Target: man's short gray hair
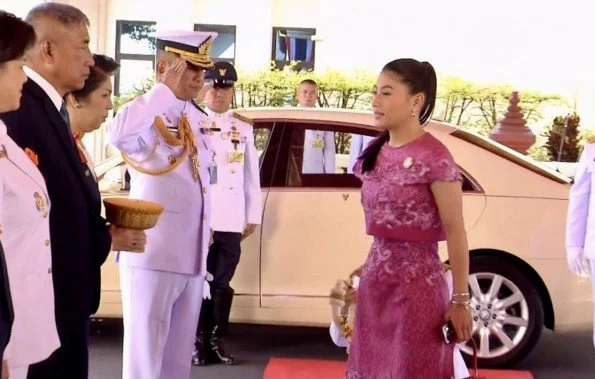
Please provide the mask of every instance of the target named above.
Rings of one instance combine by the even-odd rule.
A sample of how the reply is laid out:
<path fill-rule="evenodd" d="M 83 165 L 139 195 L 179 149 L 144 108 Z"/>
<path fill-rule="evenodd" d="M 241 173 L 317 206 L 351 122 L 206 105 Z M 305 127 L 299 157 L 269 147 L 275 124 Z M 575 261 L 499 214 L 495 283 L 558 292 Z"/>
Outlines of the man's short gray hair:
<path fill-rule="evenodd" d="M 72 5 L 51 2 L 40 4 L 31 9 L 26 17 L 25 21 L 33 25 L 39 18 L 47 18 L 67 27 L 83 24 L 90 27 L 90 23 L 88 18 L 82 11 Z"/>

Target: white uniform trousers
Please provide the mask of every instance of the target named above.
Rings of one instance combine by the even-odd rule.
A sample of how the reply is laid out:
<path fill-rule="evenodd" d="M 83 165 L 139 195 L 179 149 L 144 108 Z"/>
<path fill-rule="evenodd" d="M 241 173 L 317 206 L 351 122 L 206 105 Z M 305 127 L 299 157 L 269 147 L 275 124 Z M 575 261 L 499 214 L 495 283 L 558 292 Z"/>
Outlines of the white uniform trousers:
<path fill-rule="evenodd" d="M 592 285 L 592 292 L 594 308 L 594 315 L 595 313 L 595 260 L 588 259 L 589 264 L 590 274 Z M 594 316 L 593 336 L 593 341 L 595 347 L 595 318 Z"/>
<path fill-rule="evenodd" d="M 22 366 L 24 367 L 12 368 L 9 367 L 9 379 L 27 379 L 28 371 L 29 366 Z"/>
<path fill-rule="evenodd" d="M 194 347 L 196 324 L 199 317 L 202 300 L 204 278 L 197 275 L 189 275 L 130 267 L 120 265 L 120 277 L 124 324 L 123 363 L 123 379 L 186 379 L 190 377 L 192 353 Z"/>

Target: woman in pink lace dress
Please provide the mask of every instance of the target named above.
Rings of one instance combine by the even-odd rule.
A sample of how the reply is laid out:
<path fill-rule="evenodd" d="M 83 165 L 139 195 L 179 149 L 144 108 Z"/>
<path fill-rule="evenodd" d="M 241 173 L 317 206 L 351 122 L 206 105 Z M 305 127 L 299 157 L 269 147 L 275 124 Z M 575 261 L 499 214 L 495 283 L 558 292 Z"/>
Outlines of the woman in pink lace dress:
<path fill-rule="evenodd" d="M 349 356 L 347 378 L 386 379 L 450 379 L 453 375 L 453 344 L 445 344 L 441 327 L 450 319 L 459 341 L 469 340 L 472 328 L 467 281 L 468 277 L 468 249 L 462 214 L 462 191 L 459 170 L 447 148 L 433 136 L 425 132 L 422 126 L 428 121 L 434 107 L 436 96 L 436 75 L 432 65 L 411 59 L 400 59 L 386 64 L 376 83 L 373 104 L 376 126 L 384 130 L 383 134 L 371 143 L 356 163 L 354 171 L 362 181 L 362 202 L 366 218 L 367 233 L 375 237 L 366 263 L 357 271 L 361 276 L 357 297 L 356 323 Z M 454 280 L 454 294 L 450 300 L 438 252 L 438 242 L 446 239 Z"/>

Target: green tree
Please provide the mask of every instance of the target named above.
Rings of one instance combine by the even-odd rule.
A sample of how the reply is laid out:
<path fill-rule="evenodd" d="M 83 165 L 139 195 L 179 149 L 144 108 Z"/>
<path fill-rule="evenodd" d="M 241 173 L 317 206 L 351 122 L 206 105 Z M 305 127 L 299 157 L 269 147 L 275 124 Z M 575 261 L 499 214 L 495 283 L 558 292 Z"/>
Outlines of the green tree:
<path fill-rule="evenodd" d="M 574 162 L 578 161 L 580 150 L 580 138 L 579 133 L 580 117 L 575 113 L 563 117 L 559 116 L 554 119 L 551 126 L 542 134 L 547 138 L 545 145 L 550 160 L 564 162 Z"/>
<path fill-rule="evenodd" d="M 125 22 L 121 24 L 121 35 L 129 35 L 130 38 L 134 40 L 139 41 L 145 40 L 148 41 L 152 53 L 154 53 L 156 48 L 155 38 L 150 35 L 155 32 L 155 24 L 133 23 L 129 23 Z"/>
<path fill-rule="evenodd" d="M 120 107 L 132 100 L 142 95 L 150 90 L 155 84 L 154 79 L 147 79 L 137 85 L 135 85 L 133 89 L 126 92 L 114 98 L 113 105 L 114 103 L 114 114 L 118 111 Z"/>
<path fill-rule="evenodd" d="M 452 124 L 461 125 L 469 121 L 470 117 L 464 117 L 470 114 L 473 109 L 473 105 L 477 103 L 479 95 L 479 89 L 476 84 L 457 77 L 447 77 L 439 84 L 438 91 L 438 98 L 444 105 L 444 121 Z"/>

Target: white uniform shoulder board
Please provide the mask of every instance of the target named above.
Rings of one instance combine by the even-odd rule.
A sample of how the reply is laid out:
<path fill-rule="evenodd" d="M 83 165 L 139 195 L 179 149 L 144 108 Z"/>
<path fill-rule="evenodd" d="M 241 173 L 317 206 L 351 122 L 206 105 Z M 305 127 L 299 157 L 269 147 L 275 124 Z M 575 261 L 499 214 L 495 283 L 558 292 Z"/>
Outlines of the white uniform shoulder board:
<path fill-rule="evenodd" d="M 233 117 L 238 119 L 251 125 L 254 125 L 254 121 L 251 119 L 236 112 L 234 112 L 233 115 Z"/>

